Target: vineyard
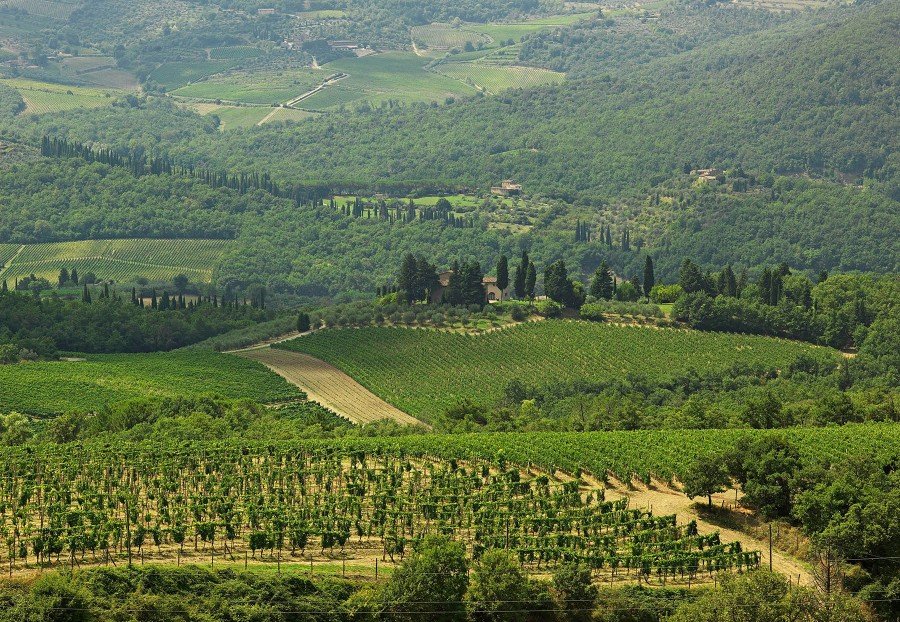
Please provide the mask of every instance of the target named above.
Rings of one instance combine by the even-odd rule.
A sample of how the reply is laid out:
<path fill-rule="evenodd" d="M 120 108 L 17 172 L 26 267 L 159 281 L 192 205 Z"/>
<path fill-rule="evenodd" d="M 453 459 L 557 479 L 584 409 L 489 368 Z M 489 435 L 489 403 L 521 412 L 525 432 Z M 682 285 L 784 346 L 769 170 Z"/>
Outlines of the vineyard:
<path fill-rule="evenodd" d="M 732 334 L 616 326 L 591 323 L 547 320 L 476 336 L 439 331 L 396 328 L 371 328 L 323 331 L 277 346 L 310 354 L 338 367 L 380 397 L 415 417 L 429 421 L 463 401 L 488 407 L 499 401 L 508 382 L 516 379 L 527 385 L 540 386 L 552 381 L 606 381 L 636 373 L 652 378 L 666 378 L 692 369 L 700 372 L 725 370 L 734 364 L 784 367 L 802 354 L 838 360 L 834 351 L 787 340 Z"/>
<path fill-rule="evenodd" d="M 753 568 L 760 562 L 759 552 L 742 550 L 739 543 L 721 543 L 718 534 L 699 535 L 695 524 L 678 525 L 675 515 L 655 516 L 647 510 L 628 508 L 628 500 L 605 501 L 604 490 L 576 480 L 560 481 L 541 474 L 524 473 L 516 464 L 478 460 L 467 463 L 418 459 L 393 451 L 349 451 L 336 448 L 204 449 L 185 451 L 126 450 L 108 447 L 89 448 L 71 459 L 49 451 L 8 455 L 0 461 L 6 476 L 0 486 L 0 529 L 7 547 L 0 548 L 0 561 L 13 573 L 37 564 L 42 566 L 95 564 L 113 561 L 201 561 L 254 559 L 270 563 L 302 559 L 398 562 L 424 535 L 446 534 L 466 543 L 472 559 L 491 549 L 509 549 L 526 569 L 540 573 L 564 561 L 581 560 L 606 580 L 694 582 L 710 579 L 715 573 Z"/>
<path fill-rule="evenodd" d="M 213 101 L 220 100 L 270 106 L 286 102 L 310 91 L 321 84 L 329 76 L 327 72 L 305 69 L 292 69 L 275 71 L 237 71 L 211 77 L 180 88 L 173 92 L 175 96 Z"/>
<path fill-rule="evenodd" d="M 343 563 L 399 562 L 424 534 L 445 533 L 465 542 L 472 558 L 491 548 L 508 549 L 531 572 L 545 572 L 564 560 L 580 560 L 590 565 L 597 579 L 685 583 L 708 580 L 717 573 L 757 566 L 760 554 L 720 540 L 717 534 L 698 534 L 695 525 L 628 506 L 627 499 L 607 500 L 600 481 L 612 466 L 623 479 L 630 473 L 674 473 L 708 447 L 726 448 L 740 438 L 782 434 L 798 446 L 802 456 L 836 460 L 846 452 L 864 451 L 881 458 L 893 456 L 900 445 L 900 425 L 852 425 L 839 428 L 798 428 L 777 432 L 756 430 L 636 432 L 564 434 L 425 435 L 391 438 L 350 437 L 340 440 L 258 444 L 227 442 L 171 446 L 87 443 L 70 452 L 54 446 L 6 450 L 0 457 L 0 528 L 6 547 L 0 547 L 0 559 L 11 573 L 35 567 L 153 561 L 220 563 Z"/>
<path fill-rule="evenodd" d="M 43 416 L 75 411 L 88 411 L 110 404 L 136 398 L 217 395 L 228 398 L 245 398 L 264 403 L 298 398 L 303 395 L 294 387 L 258 363 L 239 358 L 201 350 L 181 350 L 168 353 L 100 355 L 90 355 L 81 360 L 0 365 L 0 413 L 14 411 Z"/>
<path fill-rule="evenodd" d="M 216 60 L 249 59 L 259 57 L 262 53 L 257 47 L 247 46 L 233 46 L 231 47 L 221 47 L 211 49 L 209 55 L 210 59 Z"/>
<path fill-rule="evenodd" d="M 2 84 L 17 89 L 27 106 L 24 114 L 40 114 L 63 111 L 78 108 L 94 108 L 107 105 L 111 102 L 112 93 L 101 89 L 61 85 L 19 78 L 1 79 Z"/>
<path fill-rule="evenodd" d="M 411 29 L 411 36 L 416 45 L 432 50 L 446 50 L 454 48 L 462 49 L 468 41 L 474 45 L 483 44 L 489 44 L 490 40 L 487 36 L 461 28 L 455 28 L 449 24 L 434 23 L 429 25 L 421 26 L 416 26 Z"/>
<path fill-rule="evenodd" d="M 129 239 L 125 240 L 96 240 L 26 245 L 4 272 L 0 272 L 0 278 L 9 280 L 34 274 L 55 283 L 61 268 L 76 268 L 82 275 L 92 271 L 100 280 L 112 280 L 116 282 L 131 282 L 137 277 L 142 277 L 155 281 L 168 281 L 178 274 L 185 274 L 192 282 L 210 282 L 214 268 L 232 243 L 226 240 L 175 240 Z M 2 259 L 5 247 L 0 247 L 0 259 Z"/>
<path fill-rule="evenodd" d="M 40 16 L 60 20 L 67 20 L 78 6 L 77 2 L 66 2 L 46 0 L 5 0 L 0 6 L 21 9 L 25 11 L 30 15 Z"/>

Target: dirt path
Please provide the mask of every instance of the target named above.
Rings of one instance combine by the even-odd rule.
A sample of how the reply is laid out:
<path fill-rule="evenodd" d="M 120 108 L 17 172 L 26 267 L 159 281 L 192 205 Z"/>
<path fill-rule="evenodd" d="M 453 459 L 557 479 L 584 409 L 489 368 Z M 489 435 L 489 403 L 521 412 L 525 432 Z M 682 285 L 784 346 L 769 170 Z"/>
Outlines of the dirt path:
<path fill-rule="evenodd" d="M 306 392 L 310 400 L 314 401 L 357 424 L 365 424 L 384 419 L 389 419 L 405 425 L 426 425 L 420 421 L 391 405 L 372 393 L 349 376 L 330 364 L 305 354 L 272 348 L 267 346 L 235 351 L 235 355 L 260 362 L 279 375 Z"/>
<path fill-rule="evenodd" d="M 273 108 L 271 112 L 266 115 L 262 120 L 257 123 L 257 126 L 261 126 L 268 122 L 274 115 L 278 112 L 279 108 Z"/>
<path fill-rule="evenodd" d="M 679 524 L 696 520 L 699 533 L 705 535 L 716 531 L 720 533 L 723 542 L 739 541 L 745 550 L 757 550 L 762 553 L 761 566 L 767 568 L 769 563 L 768 542 L 757 539 L 743 532 L 713 525 L 700 517 L 694 506 L 694 502 L 679 491 L 670 488 L 661 482 L 654 482 L 653 488 L 648 488 L 642 484 L 636 482 L 634 491 L 629 489 L 623 483 L 612 480 L 606 490 L 607 499 L 613 500 L 625 496 L 629 497 L 631 507 L 640 508 L 650 508 L 655 515 L 677 514 Z M 795 584 L 799 581 L 802 586 L 813 586 L 813 579 L 808 569 L 798 560 L 777 551 L 773 551 L 772 560 L 773 569 L 791 579 Z M 721 504 L 723 500 L 728 501 L 733 500 L 733 492 L 713 495 L 713 504 Z"/>

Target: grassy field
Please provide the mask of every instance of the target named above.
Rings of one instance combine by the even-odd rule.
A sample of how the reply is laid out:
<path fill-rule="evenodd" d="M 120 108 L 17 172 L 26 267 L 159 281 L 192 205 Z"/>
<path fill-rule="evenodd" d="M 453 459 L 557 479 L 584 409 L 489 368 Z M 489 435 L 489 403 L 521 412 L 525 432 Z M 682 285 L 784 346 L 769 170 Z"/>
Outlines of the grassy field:
<path fill-rule="evenodd" d="M 333 72 L 309 69 L 294 69 L 279 71 L 231 72 L 227 74 L 216 76 L 188 85 L 173 91 L 173 95 L 188 98 L 257 104 L 266 104 L 285 103 L 317 87 Z"/>
<path fill-rule="evenodd" d="M 474 94 L 475 89 L 450 78 L 424 70 L 425 60 L 412 53 L 400 52 L 390 52 L 359 58 L 342 59 L 326 64 L 325 69 L 328 73 L 345 72 L 349 77 L 296 104 L 301 108 L 313 110 L 323 110 L 335 108 L 341 105 L 367 102 L 375 104 L 389 100 L 406 102 L 421 101 L 427 102 L 442 101 L 449 97 Z"/>
<path fill-rule="evenodd" d="M 478 62 L 455 63 L 451 62 L 439 65 L 436 69 L 439 73 L 474 86 L 490 93 L 494 93 L 511 88 L 527 88 L 548 84 L 563 82 L 565 74 L 548 70 L 523 66 L 482 64 Z"/>
<path fill-rule="evenodd" d="M 492 23 L 482 24 L 466 23 L 465 28 L 470 31 L 489 37 L 495 46 L 504 41 L 512 40 L 517 43 L 524 37 L 539 31 L 573 24 L 597 14 L 590 11 L 590 13 L 574 13 L 509 23 Z"/>
<path fill-rule="evenodd" d="M 52 283 L 56 282 L 60 269 L 64 267 L 68 269 L 77 268 L 80 273 L 94 272 L 99 279 L 120 282 L 128 282 L 139 276 L 154 280 L 170 280 L 178 274 L 186 274 L 192 282 L 210 282 L 213 268 L 232 243 L 227 240 L 173 240 L 127 239 L 123 240 L 98 240 L 25 245 L 12 263 L 0 274 L 0 278 L 8 280 L 33 274 L 46 278 Z M 5 251 L 0 246 L 0 260 Z"/>
<path fill-rule="evenodd" d="M 28 414 L 45 416 L 75 410 L 89 410 L 135 398 L 214 395 L 230 398 L 244 398 L 265 402 L 297 398 L 301 395 L 297 389 L 258 363 L 232 356 L 201 350 L 185 350 L 168 353 L 104 355 L 88 355 L 84 361 L 23 363 L 11 365 L 0 365 L 0 412 L 18 411 Z"/>
<path fill-rule="evenodd" d="M 241 107 L 221 106 L 210 111 L 210 114 L 214 114 L 219 117 L 221 123 L 220 128 L 223 131 L 256 126 L 274 110 L 268 107 Z"/>
<path fill-rule="evenodd" d="M 165 63 L 156 69 L 150 74 L 149 79 L 159 84 L 170 91 L 206 77 L 228 70 L 240 61 L 234 60 L 217 60 L 213 61 L 199 61 L 189 62 L 185 61 Z"/>
<path fill-rule="evenodd" d="M 527 385 L 541 385 L 553 381 L 604 381 L 635 373 L 662 379 L 692 369 L 703 371 L 724 369 L 736 363 L 785 366 L 803 352 L 838 359 L 834 351 L 797 342 L 762 337 L 668 329 L 657 329 L 550 320 L 526 324 L 479 336 L 436 331 L 395 328 L 367 328 L 355 330 L 326 330 L 278 346 L 310 354 L 333 364 L 379 396 L 415 417 L 428 421 L 464 400 L 489 407 L 498 401 L 509 381 L 518 379 Z"/>
<path fill-rule="evenodd" d="M 280 108 L 275 110 L 273 114 L 264 123 L 271 123 L 285 121 L 301 121 L 319 116 L 315 113 L 302 110 L 284 108 Z"/>
<path fill-rule="evenodd" d="M 79 108 L 94 108 L 104 106 L 110 103 L 114 92 L 102 89 L 71 86 L 18 78 L 0 79 L 0 83 L 16 89 L 25 101 L 27 106 L 24 114 L 40 114 L 64 111 Z"/>

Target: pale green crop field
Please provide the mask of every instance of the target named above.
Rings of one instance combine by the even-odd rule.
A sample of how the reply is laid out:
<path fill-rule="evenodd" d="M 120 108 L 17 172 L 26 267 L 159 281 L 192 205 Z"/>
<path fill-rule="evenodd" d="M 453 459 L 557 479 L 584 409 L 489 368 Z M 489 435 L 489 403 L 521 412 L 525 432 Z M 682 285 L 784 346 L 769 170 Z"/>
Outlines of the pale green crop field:
<path fill-rule="evenodd" d="M 55 283 L 62 268 L 71 269 L 76 268 L 81 275 L 92 272 L 100 279 L 126 283 L 139 276 L 154 280 L 169 280 L 180 274 L 186 274 L 192 282 L 210 282 L 214 268 L 233 242 L 226 240 L 181 240 L 125 239 L 121 240 L 97 240 L 25 245 L 4 270 L 0 267 L 0 277 L 9 281 L 33 274 Z M 7 262 L 18 250 L 18 246 L 11 254 L 7 245 L 0 248 L 0 259 L 7 255 Z"/>
<path fill-rule="evenodd" d="M 285 103 L 317 87 L 334 71 L 307 69 L 293 69 L 281 71 L 236 71 L 214 76 L 183 87 L 173 91 L 173 95 L 187 98 L 258 104 L 266 104 Z"/>
<path fill-rule="evenodd" d="M 159 84 L 169 90 L 173 90 L 206 77 L 225 71 L 238 64 L 238 60 L 217 60 L 215 61 L 183 61 L 166 63 L 157 68 L 150 74 L 149 79 Z"/>
<path fill-rule="evenodd" d="M 41 114 L 64 111 L 79 108 L 94 108 L 104 106 L 111 102 L 113 92 L 100 89 L 71 86 L 18 78 L 0 79 L 0 83 L 15 89 L 19 92 L 27 106 L 24 114 Z"/>
<path fill-rule="evenodd" d="M 359 58 L 340 59 L 327 64 L 325 68 L 329 73 L 344 72 L 349 76 L 297 104 L 301 108 L 312 110 L 326 110 L 345 104 L 368 102 L 374 104 L 390 100 L 405 102 L 440 102 L 449 97 L 475 94 L 475 89 L 456 80 L 424 69 L 426 60 L 412 53 L 402 52 L 388 52 Z"/>
<path fill-rule="evenodd" d="M 493 65 L 474 62 L 472 63 L 443 63 L 436 70 L 442 74 L 475 86 L 490 93 L 495 93 L 512 88 L 526 88 L 563 82 L 565 74 L 548 70 L 523 66 L 507 65 Z"/>

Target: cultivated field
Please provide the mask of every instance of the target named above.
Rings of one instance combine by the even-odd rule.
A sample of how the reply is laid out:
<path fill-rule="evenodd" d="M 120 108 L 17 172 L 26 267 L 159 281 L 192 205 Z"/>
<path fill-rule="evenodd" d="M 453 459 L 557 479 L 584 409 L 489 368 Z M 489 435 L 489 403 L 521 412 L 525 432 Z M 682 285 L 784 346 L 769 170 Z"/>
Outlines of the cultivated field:
<path fill-rule="evenodd" d="M 108 105 L 115 92 L 93 88 L 70 86 L 17 78 L 0 79 L 0 83 L 16 89 L 20 94 L 26 103 L 26 111 L 22 114 L 40 114 L 57 112 L 79 108 L 93 108 Z"/>
<path fill-rule="evenodd" d="M 211 77 L 173 91 L 173 95 L 186 98 L 269 105 L 285 103 L 319 86 L 332 72 L 312 69 L 293 69 L 275 71 L 237 71 Z"/>
<path fill-rule="evenodd" d="M 92 271 L 100 280 L 112 280 L 118 282 L 129 282 L 139 276 L 152 280 L 167 281 L 179 274 L 185 274 L 192 282 L 209 282 L 214 268 L 224 253 L 230 249 L 231 242 L 227 240 L 179 240 L 127 239 L 123 240 L 99 240 L 23 245 L 15 258 L 0 274 L 0 278 L 9 280 L 33 274 L 55 282 L 61 269 L 77 268 L 81 275 Z"/>
<path fill-rule="evenodd" d="M 414 425 L 420 422 L 376 396 L 345 374 L 331 365 L 313 357 L 299 353 L 265 347 L 240 351 L 234 354 L 262 363 L 291 383 L 301 388 L 310 399 L 357 424 L 365 424 L 384 419 L 389 419 L 405 425 Z"/>
<path fill-rule="evenodd" d="M 565 79 L 565 74 L 544 69 L 511 65 L 484 64 L 480 62 L 456 63 L 452 62 L 440 64 L 435 70 L 439 73 L 474 86 L 489 93 L 496 93 L 506 89 L 515 88 L 526 88 L 561 82 Z"/>
<path fill-rule="evenodd" d="M 78 6 L 78 2 L 66 2 L 47 0 L 1 0 L 0 7 L 6 7 L 20 9 L 26 11 L 29 15 L 46 17 L 58 20 L 66 20 Z"/>
<path fill-rule="evenodd" d="M 719 574 L 755 567 L 761 560 L 759 543 L 742 536 L 740 547 L 707 526 L 688 522 L 696 516 L 670 513 L 686 507 L 684 498 L 672 490 L 673 503 L 650 490 L 605 487 L 611 471 L 627 482 L 637 472 L 645 480 L 656 464 L 671 475 L 710 447 L 725 448 L 741 437 L 787 436 L 804 457 L 837 458 L 850 449 L 882 457 L 893 455 L 900 440 L 900 425 L 852 425 L 828 428 L 797 428 L 780 431 L 744 430 L 602 432 L 570 434 L 488 434 L 383 438 L 352 437 L 324 441 L 195 443 L 177 447 L 161 443 L 84 443 L 78 452 L 62 452 L 54 445 L 25 449 L 11 448 L 0 456 L 0 468 L 9 475 L 0 503 L 25 507 L 21 513 L 0 512 L 0 530 L 13 535 L 12 546 L 0 548 L 0 563 L 14 573 L 69 564 L 149 563 L 280 564 L 315 563 L 316 572 L 368 567 L 377 558 L 390 570 L 427 533 L 446 533 L 464 542 L 471 557 L 494 547 L 513 551 L 526 571 L 544 574 L 565 559 L 577 559 L 589 565 L 596 581 L 677 585 L 710 581 Z M 44 495 L 27 494 L 34 471 L 41 472 Z"/>
<path fill-rule="evenodd" d="M 302 393 L 258 363 L 240 358 L 202 350 L 183 350 L 167 353 L 100 355 L 87 355 L 85 361 L 41 362 L 0 365 L 0 412 L 16 411 L 41 416 L 96 409 L 108 404 L 138 398 L 216 395 L 232 399 L 247 398 L 263 403 L 302 398 Z"/>
<path fill-rule="evenodd" d="M 425 60 L 412 53 L 400 52 L 389 52 L 358 58 L 339 59 L 324 66 L 328 73 L 344 72 L 349 76 L 302 101 L 298 106 L 310 110 L 323 110 L 336 108 L 343 104 L 353 104 L 365 102 L 376 104 L 390 100 L 404 102 L 422 101 L 427 102 L 442 101 L 449 97 L 474 94 L 475 89 L 456 80 L 424 70 Z"/>
<path fill-rule="evenodd" d="M 516 379 L 527 385 L 539 386 L 558 381 L 608 381 L 630 373 L 665 379 L 689 370 L 723 370 L 736 363 L 784 366 L 805 353 L 837 360 L 836 352 L 797 342 L 763 337 L 669 329 L 657 329 L 550 320 L 520 325 L 479 336 L 429 330 L 394 328 L 371 328 L 323 331 L 277 346 L 303 352 L 332 363 L 379 396 L 409 414 L 427 421 L 465 400 L 488 407 L 499 401 L 508 382 Z"/>
<path fill-rule="evenodd" d="M 239 61 L 235 60 L 217 60 L 213 61 L 183 61 L 166 63 L 157 68 L 150 74 L 149 79 L 159 84 L 168 90 L 174 90 L 201 79 L 227 70 L 236 65 Z"/>
<path fill-rule="evenodd" d="M 435 23 L 430 25 L 416 26 L 411 29 L 411 36 L 415 44 L 421 48 L 433 50 L 448 50 L 454 48 L 464 49 L 465 43 L 469 42 L 476 46 L 480 43 L 486 45 L 491 44 L 491 39 L 485 35 L 460 27 L 454 27 L 449 24 Z"/>

